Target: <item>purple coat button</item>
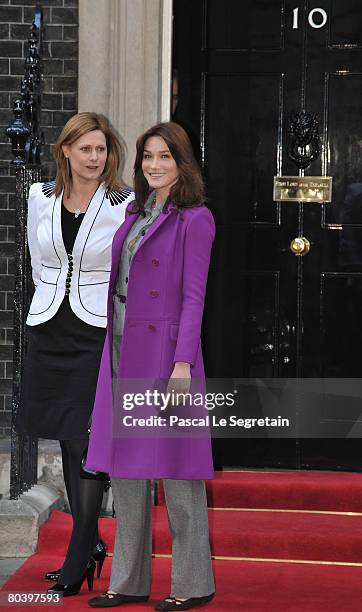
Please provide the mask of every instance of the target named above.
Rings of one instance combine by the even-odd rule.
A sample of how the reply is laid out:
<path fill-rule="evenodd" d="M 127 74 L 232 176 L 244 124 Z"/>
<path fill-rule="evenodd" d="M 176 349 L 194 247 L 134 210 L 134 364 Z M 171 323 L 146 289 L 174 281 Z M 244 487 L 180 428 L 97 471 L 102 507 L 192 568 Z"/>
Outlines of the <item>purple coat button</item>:
<path fill-rule="evenodd" d="M 157 259 L 152 259 L 152 265 L 157 267 L 158 265 L 159 267 L 159 260 Z"/>
<path fill-rule="evenodd" d="M 159 292 L 156 290 L 151 290 L 150 293 L 151 297 L 155 298 L 159 296 Z"/>

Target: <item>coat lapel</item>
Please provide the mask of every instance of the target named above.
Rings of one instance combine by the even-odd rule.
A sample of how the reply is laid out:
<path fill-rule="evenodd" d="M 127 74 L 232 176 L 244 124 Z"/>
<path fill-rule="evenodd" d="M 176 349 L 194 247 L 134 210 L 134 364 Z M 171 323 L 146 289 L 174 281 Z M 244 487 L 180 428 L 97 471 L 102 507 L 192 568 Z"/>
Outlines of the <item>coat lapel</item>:
<path fill-rule="evenodd" d="M 112 352 L 113 330 L 113 294 L 118 274 L 119 264 L 124 241 L 133 225 L 139 216 L 135 214 L 128 214 L 123 223 L 115 233 L 112 244 L 112 261 L 108 292 L 107 311 L 107 333 L 110 363 L 112 363 Z"/>
<path fill-rule="evenodd" d="M 124 241 L 128 234 L 131 228 L 139 216 L 135 214 L 128 214 L 123 223 L 119 228 L 115 234 L 113 239 L 112 248 L 112 262 L 110 279 L 109 284 L 110 291 L 113 293 L 113 289 L 118 273 L 118 268 Z"/>
<path fill-rule="evenodd" d="M 133 225 L 138 218 L 138 215 L 134 214 L 129 214 L 126 218 L 124 222 L 114 236 L 112 247 L 112 267 L 109 285 L 110 293 L 113 293 L 114 284 L 115 284 L 118 273 L 118 268 L 124 241 Z M 140 242 L 138 247 L 136 253 L 140 250 L 149 239 L 159 228 L 173 212 L 177 211 L 176 205 L 170 204 L 166 212 L 162 212 L 152 224 Z"/>
<path fill-rule="evenodd" d="M 161 212 L 157 218 L 152 224 L 140 242 L 137 251 L 141 250 L 144 245 L 160 227 L 170 216 L 174 212 L 176 212 L 176 207 L 170 205 L 165 212 Z"/>

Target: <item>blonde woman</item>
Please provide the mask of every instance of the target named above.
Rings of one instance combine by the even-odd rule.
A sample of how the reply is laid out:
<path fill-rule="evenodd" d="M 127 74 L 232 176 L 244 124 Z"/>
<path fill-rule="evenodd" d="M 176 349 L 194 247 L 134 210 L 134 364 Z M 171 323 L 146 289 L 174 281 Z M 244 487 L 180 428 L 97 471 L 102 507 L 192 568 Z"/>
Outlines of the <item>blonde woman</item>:
<path fill-rule="evenodd" d="M 103 481 L 80 478 L 80 463 L 88 442 L 88 429 L 93 406 L 100 360 L 105 337 L 107 316 L 106 307 L 111 261 L 112 237 L 124 219 L 126 207 L 134 195 L 119 182 L 118 171 L 124 160 L 124 150 L 106 118 L 100 114 L 84 112 L 73 116 L 64 127 L 54 147 L 57 174 L 54 182 L 33 184 L 30 189 L 28 207 L 28 239 L 35 290 L 27 319 L 28 347 L 22 389 L 22 405 L 18 417 L 18 430 L 37 437 L 60 440 L 64 477 L 73 519 L 73 529 L 66 557 L 62 568 L 48 572 L 45 579 L 57 581 L 49 592 L 59 592 L 66 596 L 78 594 L 86 577 L 90 591 L 97 560 L 99 576 L 106 550 L 98 535 L 97 524 L 104 488 Z"/>

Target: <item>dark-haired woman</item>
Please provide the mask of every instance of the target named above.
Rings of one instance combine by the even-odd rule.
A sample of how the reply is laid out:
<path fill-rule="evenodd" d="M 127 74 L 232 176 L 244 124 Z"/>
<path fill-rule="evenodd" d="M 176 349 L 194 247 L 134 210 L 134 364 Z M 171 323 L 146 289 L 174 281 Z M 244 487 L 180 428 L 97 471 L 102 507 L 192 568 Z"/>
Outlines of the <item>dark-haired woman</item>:
<path fill-rule="evenodd" d="M 214 587 L 209 544 L 207 506 L 204 480 L 214 477 L 209 435 L 175 437 L 157 434 L 142 436 L 135 430 L 127 434 L 127 426 L 122 426 L 123 412 L 114 389 L 135 379 L 141 380 L 168 379 L 168 391 L 188 392 L 193 379 L 203 379 L 204 373 L 200 339 L 201 326 L 210 255 L 215 230 L 211 212 L 203 205 L 204 189 L 201 175 L 185 131 L 175 123 L 162 123 L 150 129 L 138 139 L 135 166 L 135 204 L 128 206 L 125 222 L 114 237 L 108 308 L 108 333 L 100 369 L 88 456 L 87 467 L 108 472 L 111 476 L 117 520 L 117 532 L 109 591 L 89 601 L 92 607 L 109 607 L 147 600 L 150 592 L 151 572 L 151 479 L 164 479 L 165 494 L 173 541 L 172 554 L 172 582 L 170 595 L 156 605 L 155 610 L 186 610 L 208 602 L 213 598 Z M 153 405 L 148 414 L 155 414 Z"/>
<path fill-rule="evenodd" d="M 27 318 L 28 346 L 22 389 L 22 403 L 17 420 L 17 430 L 36 437 L 60 440 L 64 478 L 73 520 L 73 530 L 63 567 L 46 573 L 46 579 L 58 582 L 49 590 L 66 596 L 78 594 L 85 577 L 91 590 L 96 561 L 99 575 L 106 552 L 104 545 L 99 539 L 97 525 L 105 483 L 95 480 L 80 479 L 80 463 L 88 441 L 88 429 L 93 406 L 100 360 L 105 337 L 107 293 L 111 262 L 111 246 L 114 233 L 123 221 L 127 204 L 133 199 L 133 194 L 119 183 L 117 175 L 124 158 L 123 148 L 106 118 L 99 114 L 85 112 L 73 116 L 64 127 L 53 150 L 58 172 L 54 183 L 35 183 L 30 189 L 28 205 L 28 238 L 35 291 Z"/>

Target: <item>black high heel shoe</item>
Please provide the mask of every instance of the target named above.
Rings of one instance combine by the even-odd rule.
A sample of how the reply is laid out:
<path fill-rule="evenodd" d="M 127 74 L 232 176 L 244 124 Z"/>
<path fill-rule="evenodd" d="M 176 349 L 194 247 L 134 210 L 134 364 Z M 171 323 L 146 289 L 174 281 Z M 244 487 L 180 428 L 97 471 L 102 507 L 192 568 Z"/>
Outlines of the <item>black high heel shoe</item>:
<path fill-rule="evenodd" d="M 102 569 L 106 556 L 107 549 L 103 541 L 99 539 L 99 541 L 93 549 L 92 554 L 93 559 L 96 561 L 97 565 L 97 578 L 100 578 L 101 573 Z"/>
<path fill-rule="evenodd" d="M 97 578 L 100 578 L 101 573 L 107 551 L 105 543 L 101 540 L 93 547 L 92 556 L 97 563 Z M 58 569 L 50 571 L 45 574 L 45 579 L 49 581 L 56 582 L 59 580 L 60 575 L 62 567 Z"/>
<path fill-rule="evenodd" d="M 52 587 L 47 590 L 47 593 L 52 594 L 58 593 L 63 595 L 63 597 L 76 595 L 79 593 L 83 583 L 86 578 L 87 579 L 88 589 L 90 593 L 93 589 L 94 574 L 96 567 L 96 563 L 92 557 L 89 561 L 85 571 L 80 581 L 76 583 L 72 584 L 67 584 L 65 585 L 57 583 Z"/>

